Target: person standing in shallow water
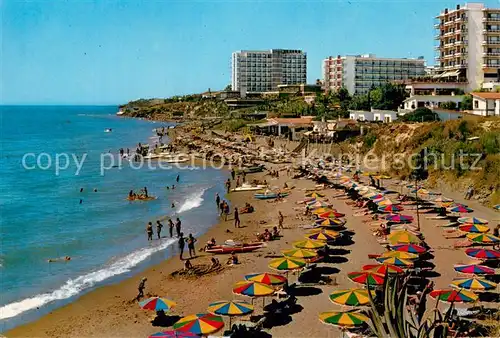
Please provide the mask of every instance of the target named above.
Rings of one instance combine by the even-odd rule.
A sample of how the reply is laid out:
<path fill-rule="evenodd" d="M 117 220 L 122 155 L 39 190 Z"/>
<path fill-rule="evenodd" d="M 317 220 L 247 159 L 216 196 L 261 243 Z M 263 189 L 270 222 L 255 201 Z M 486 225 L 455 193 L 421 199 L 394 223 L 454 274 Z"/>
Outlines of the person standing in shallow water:
<path fill-rule="evenodd" d="M 163 227 L 163 225 L 159 222 L 161 221 L 157 220 L 157 226 L 156 224 L 157 231 L 157 235 L 159 240 L 161 237 L 161 231 Z"/>
<path fill-rule="evenodd" d="M 174 225 L 173 221 L 170 218 L 168 221 L 169 230 L 169 234 L 171 238 L 173 237 L 173 233 Z"/>
<path fill-rule="evenodd" d="M 228 178 L 225 184 L 226 185 L 227 193 L 231 192 L 230 191 L 231 186 L 231 182 L 229 178 Z"/>
<path fill-rule="evenodd" d="M 153 231 L 152 223 L 150 222 L 149 222 L 146 228 L 147 235 L 148 241 L 152 241 Z"/>
<path fill-rule="evenodd" d="M 181 231 L 181 221 L 178 216 L 175 224 L 177 235 L 177 237 L 181 237 L 182 232 Z"/>
<path fill-rule="evenodd" d="M 215 198 L 217 208 L 219 209 L 220 207 L 220 201 L 221 201 L 220 197 L 218 193 L 216 193 L 216 200 Z"/>

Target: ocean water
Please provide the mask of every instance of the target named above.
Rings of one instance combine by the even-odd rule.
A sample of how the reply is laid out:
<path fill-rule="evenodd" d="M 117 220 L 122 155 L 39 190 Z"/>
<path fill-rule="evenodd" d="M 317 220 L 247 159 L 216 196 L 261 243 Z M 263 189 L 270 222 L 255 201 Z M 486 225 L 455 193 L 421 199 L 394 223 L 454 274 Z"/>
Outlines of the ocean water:
<path fill-rule="evenodd" d="M 223 183 L 228 173 L 217 169 L 185 168 L 160 169 L 156 167 L 135 169 L 125 160 L 120 167 L 112 167 L 111 156 L 116 161 L 119 147 L 134 149 L 137 143 L 152 143 L 152 129 L 166 125 L 149 121 L 116 117 L 117 106 L 2 106 L 0 113 L 0 330 L 5 330 L 34 319 L 100 285 L 115 282 L 143 270 L 149 265 L 157 263 L 175 253 L 176 240 L 165 237 L 148 244 L 144 228 L 149 221 L 179 216 L 183 223 L 183 233 L 200 235 L 218 220 L 213 201 L 216 192 L 224 193 Z M 125 199 L 131 189 L 138 190 L 146 185 L 150 195 L 159 197 L 150 202 L 130 202 Z M 71 262 L 48 263 L 47 259 L 71 256 Z M 167 190 L 165 186 L 176 184 L 176 190 Z M 101 175 L 102 161 L 108 169 Z M 162 235 L 168 235 L 166 220 Z M 59 160 L 60 171 L 56 171 L 56 156 Z M 23 166 L 23 158 L 28 153 L 25 163 L 29 170 Z M 180 184 L 175 183 L 176 175 L 180 175 Z M 112 132 L 105 133 L 105 128 L 112 128 Z M 83 160 L 79 172 L 77 164 Z"/>

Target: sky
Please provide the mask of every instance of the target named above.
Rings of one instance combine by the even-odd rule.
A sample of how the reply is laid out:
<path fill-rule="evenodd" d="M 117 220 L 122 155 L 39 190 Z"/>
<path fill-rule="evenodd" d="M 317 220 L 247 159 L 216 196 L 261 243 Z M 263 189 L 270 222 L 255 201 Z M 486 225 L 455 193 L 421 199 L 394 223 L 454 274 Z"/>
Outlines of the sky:
<path fill-rule="evenodd" d="M 433 0 L 340 0 L 320 1 L 310 0 L 238 1 L 202 1 L 186 0 L 182 1 L 56 0 L 0 0 L 1 45 L 0 54 L 0 104 L 119 104 L 140 98 L 164 97 L 220 89 L 231 83 L 231 52 L 244 49 L 301 49 L 307 53 L 308 82 L 312 83 L 321 76 L 321 60 L 331 55 L 358 54 L 372 53 L 384 57 L 425 57 L 429 64 L 434 64 L 434 17 L 445 8 L 453 8 L 460 2 Z M 487 7 L 500 7 L 500 0 L 483 1 Z"/>

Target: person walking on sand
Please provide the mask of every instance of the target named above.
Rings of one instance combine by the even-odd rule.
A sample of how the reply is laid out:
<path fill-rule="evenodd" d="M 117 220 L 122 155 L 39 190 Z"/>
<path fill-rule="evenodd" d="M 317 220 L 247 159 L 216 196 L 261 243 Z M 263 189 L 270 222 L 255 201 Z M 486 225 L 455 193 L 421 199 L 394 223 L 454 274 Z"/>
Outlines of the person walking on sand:
<path fill-rule="evenodd" d="M 283 225 L 284 219 L 284 217 L 280 210 L 279 212 L 278 219 L 278 225 L 279 229 L 284 229 Z"/>
<path fill-rule="evenodd" d="M 239 187 L 240 185 L 240 175 L 238 175 L 236 181 L 236 187 Z"/>
<path fill-rule="evenodd" d="M 231 192 L 230 191 L 231 186 L 231 182 L 229 178 L 228 178 L 225 184 L 226 185 L 227 193 Z"/>
<path fill-rule="evenodd" d="M 185 243 L 185 238 L 183 237 L 183 233 L 181 232 L 179 236 L 178 243 L 180 254 L 180 260 L 183 260 L 183 254 Z"/>
<path fill-rule="evenodd" d="M 161 231 L 163 227 L 163 226 L 158 219 L 157 222 L 156 226 L 158 239 L 162 238 L 161 237 Z"/>
<path fill-rule="evenodd" d="M 152 223 L 150 222 L 148 222 L 148 224 L 146 228 L 147 236 L 148 241 L 152 241 L 153 231 Z"/>
<path fill-rule="evenodd" d="M 176 229 L 177 237 L 181 237 L 182 234 L 181 229 L 181 222 L 179 218 L 180 217 L 177 217 L 175 225 Z"/>
<path fill-rule="evenodd" d="M 230 208 L 228 203 L 226 203 L 224 209 L 225 222 L 226 221 L 227 221 L 228 216 L 230 212 Z"/>
<path fill-rule="evenodd" d="M 190 257 L 191 258 L 196 257 L 195 244 L 196 240 L 197 241 L 193 236 L 192 234 L 189 234 L 187 241 L 188 245 L 188 249 Z"/>
<path fill-rule="evenodd" d="M 147 278 L 143 277 L 140 282 L 138 286 L 138 294 L 136 298 L 137 301 L 144 297 L 145 284 L 147 280 Z"/>
<path fill-rule="evenodd" d="M 234 209 L 234 224 L 236 228 L 239 228 L 240 226 L 240 221 L 238 209 L 236 206 Z"/>
<path fill-rule="evenodd" d="M 223 200 L 222 200 L 219 206 L 220 216 L 221 217 L 222 217 L 225 209 L 225 204 L 227 203 Z"/>
<path fill-rule="evenodd" d="M 168 221 L 169 231 L 170 238 L 174 237 L 173 236 L 174 223 L 173 222 L 170 218 Z"/>
<path fill-rule="evenodd" d="M 220 207 L 220 201 L 221 201 L 220 197 L 218 193 L 216 193 L 216 197 L 215 199 L 217 208 L 219 209 Z"/>

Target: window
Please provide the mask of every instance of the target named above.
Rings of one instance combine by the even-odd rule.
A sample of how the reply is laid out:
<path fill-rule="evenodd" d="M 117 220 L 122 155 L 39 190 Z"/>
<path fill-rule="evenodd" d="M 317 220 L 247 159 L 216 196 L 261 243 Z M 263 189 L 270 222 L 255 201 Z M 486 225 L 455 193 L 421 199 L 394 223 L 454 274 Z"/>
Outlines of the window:
<path fill-rule="evenodd" d="M 478 100 L 474 100 L 474 107 L 475 109 L 479 108 L 479 104 Z"/>

